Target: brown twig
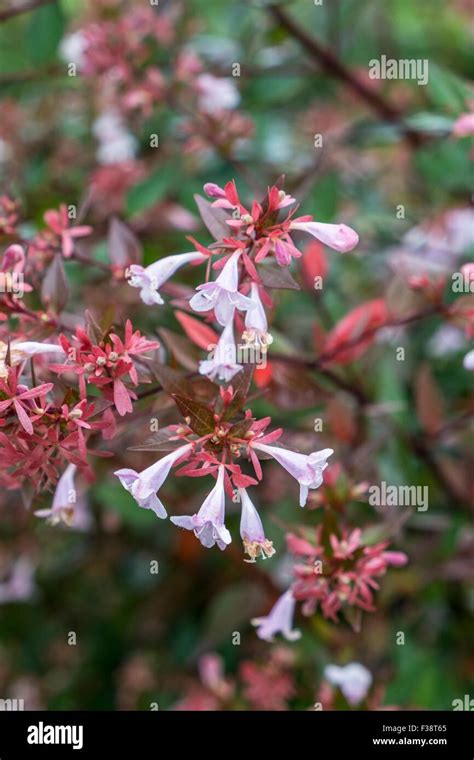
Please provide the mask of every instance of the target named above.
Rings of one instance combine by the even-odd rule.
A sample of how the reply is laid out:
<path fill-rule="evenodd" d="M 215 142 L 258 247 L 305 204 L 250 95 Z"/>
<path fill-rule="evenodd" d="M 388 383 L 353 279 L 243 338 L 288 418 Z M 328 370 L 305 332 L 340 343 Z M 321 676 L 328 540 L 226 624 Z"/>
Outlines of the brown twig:
<path fill-rule="evenodd" d="M 56 0 L 26 0 L 23 2 L 14 4 L 8 8 L 0 11 L 0 23 L 8 20 L 23 13 L 28 12 L 55 1 Z"/>
<path fill-rule="evenodd" d="M 325 46 L 318 40 L 312 36 L 302 27 L 279 5 L 270 5 L 268 9 L 273 17 L 318 63 L 329 75 L 342 82 L 364 101 L 378 116 L 401 127 L 403 131 L 403 135 L 412 147 L 416 147 L 424 142 L 423 136 L 418 132 L 411 130 L 403 125 L 403 113 L 389 102 L 379 93 L 375 91 L 360 78 L 344 65 L 332 49 Z"/>

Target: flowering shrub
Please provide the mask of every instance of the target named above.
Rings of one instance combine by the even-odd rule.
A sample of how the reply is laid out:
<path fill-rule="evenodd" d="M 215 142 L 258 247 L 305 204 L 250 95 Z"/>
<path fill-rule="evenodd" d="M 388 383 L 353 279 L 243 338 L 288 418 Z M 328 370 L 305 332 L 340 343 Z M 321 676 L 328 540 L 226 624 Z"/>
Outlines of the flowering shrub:
<path fill-rule="evenodd" d="M 273 5 L 248 11 L 268 20 L 258 26 L 255 50 L 239 20 L 233 48 L 216 23 L 201 19 L 183 3 L 100 0 L 66 14 L 59 1 L 0 16 L 0 37 L 8 26 L 22 39 L 40 22 L 47 31 L 37 70 L 3 82 L 0 153 L 0 603 L 13 610 L 15 635 L 42 625 L 55 678 L 45 684 L 34 669 L 21 681 L 17 664 L 6 667 L 11 634 L 0 625 L 0 690 L 28 692 L 31 706 L 148 708 L 157 701 L 177 710 L 375 709 L 448 706 L 470 664 L 464 640 L 471 537 L 465 518 L 470 505 L 468 435 L 471 424 L 474 317 L 473 213 L 466 203 L 465 163 L 472 148 L 468 90 L 460 77 L 453 96 L 443 101 L 442 73 L 425 95 L 438 115 L 421 112 L 417 93 L 401 82 L 386 91 L 352 63 L 347 66 L 304 31 L 305 9 Z M 415 685 L 426 670 L 425 647 L 443 650 L 443 673 L 435 672 L 425 691 Z M 79 673 L 82 667 L 107 679 L 108 693 L 91 692 Z M 39 85 L 50 75 L 62 98 L 59 110 Z M 313 92 L 311 60 L 321 66 L 322 91 Z M 64 631 L 77 632 L 78 654 L 70 654 Z M 452 617 L 460 622 L 449 629 L 449 656 L 442 647 L 445 626 Z M 289 99 L 289 119 L 282 120 L 277 98 Z M 444 672 L 456 672 L 446 698 Z M 48 605 L 53 605 L 58 618 L 47 628 Z M 100 664 L 86 653 L 97 640 Z M 299 65 L 285 85 L 291 55 Z M 414 672 L 412 688 L 405 687 L 406 671 Z M 388 130 L 385 153 L 376 148 Z M 342 90 L 324 89 L 335 78 Z M 276 93 L 264 83 L 272 75 Z"/>

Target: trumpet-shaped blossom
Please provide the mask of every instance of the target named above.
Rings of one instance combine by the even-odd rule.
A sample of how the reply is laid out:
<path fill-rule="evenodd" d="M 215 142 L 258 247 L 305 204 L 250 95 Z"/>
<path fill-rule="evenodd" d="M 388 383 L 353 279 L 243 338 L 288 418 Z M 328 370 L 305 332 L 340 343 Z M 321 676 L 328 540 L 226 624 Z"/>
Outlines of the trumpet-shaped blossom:
<path fill-rule="evenodd" d="M 245 330 L 242 337 L 245 342 L 253 344 L 257 346 L 266 346 L 274 342 L 271 336 L 268 332 L 268 324 L 264 307 L 259 294 L 258 284 L 252 282 L 249 296 L 252 303 L 251 307 L 247 311 L 245 317 Z"/>
<path fill-rule="evenodd" d="M 320 451 L 305 455 L 282 448 L 256 442 L 252 444 L 254 449 L 260 450 L 270 455 L 296 479 L 300 485 L 300 497 L 299 502 L 301 507 L 304 507 L 306 503 L 309 489 L 315 489 L 319 487 L 323 481 L 323 477 L 322 473 L 327 466 L 327 458 L 334 453 L 332 449 L 324 449 Z"/>
<path fill-rule="evenodd" d="M 333 685 L 338 686 L 346 699 L 350 705 L 355 706 L 365 699 L 372 683 L 372 676 L 369 670 L 359 663 L 353 662 L 341 667 L 334 665 L 328 665 L 324 671 L 324 676 L 327 681 Z"/>
<path fill-rule="evenodd" d="M 351 228 L 344 224 L 332 224 L 295 220 L 290 223 L 290 230 L 295 230 L 307 233 L 329 247 L 343 253 L 349 252 L 357 246 L 359 239 L 358 234 Z"/>
<path fill-rule="evenodd" d="M 179 254 L 166 257 L 157 261 L 145 268 L 139 265 L 132 265 L 128 268 L 127 273 L 129 277 L 128 284 L 133 287 L 140 288 L 140 296 L 143 302 L 148 305 L 163 304 L 164 300 L 158 291 L 166 281 L 181 267 L 189 263 L 197 263 L 207 259 L 206 255 L 195 251 L 187 253 Z"/>
<path fill-rule="evenodd" d="M 145 509 L 151 509 L 159 517 L 163 519 L 167 518 L 167 512 L 163 504 L 156 494 L 165 481 L 173 465 L 188 455 L 192 448 L 192 444 L 186 444 L 162 458 L 146 469 L 139 473 L 132 469 L 126 468 L 119 470 L 114 473 L 119 479 L 124 488 L 129 491 L 139 506 Z"/>
<path fill-rule="evenodd" d="M 463 362 L 463 366 L 466 370 L 473 371 L 474 371 L 474 349 L 470 351 L 464 356 Z"/>
<path fill-rule="evenodd" d="M 273 556 L 276 553 L 272 542 L 266 539 L 262 522 L 258 513 L 248 494 L 246 489 L 242 488 L 239 491 L 241 502 L 241 510 L 240 533 L 244 546 L 245 551 L 251 559 L 247 562 L 255 562 L 260 555 L 263 559 Z"/>
<path fill-rule="evenodd" d="M 16 366 L 30 357 L 39 354 L 48 354 L 55 353 L 65 355 L 62 346 L 51 343 L 44 343 L 33 341 L 21 341 L 15 340 L 10 343 L 10 366 Z M 5 362 L 8 352 L 8 344 L 4 343 L 0 341 L 0 378 L 6 378 L 8 375 L 8 368 Z"/>
<path fill-rule="evenodd" d="M 300 638 L 301 634 L 299 630 L 293 628 L 293 621 L 295 606 L 295 599 L 290 588 L 280 597 L 267 616 L 263 617 L 255 618 L 251 621 L 253 625 L 257 627 L 257 636 L 261 639 L 271 642 L 276 634 L 281 633 L 288 641 L 294 641 Z"/>
<path fill-rule="evenodd" d="M 216 484 L 204 501 L 198 513 L 191 516 L 181 516 L 171 517 L 171 521 L 176 525 L 185 529 L 193 530 L 196 536 L 204 547 L 211 548 L 216 544 L 223 551 L 231 542 L 231 536 L 224 524 L 225 514 L 225 497 L 224 482 L 225 470 L 224 466 L 220 464 Z"/>
<path fill-rule="evenodd" d="M 242 370 L 242 366 L 236 362 L 236 346 L 233 334 L 233 325 L 230 321 L 223 331 L 210 359 L 201 361 L 199 365 L 199 372 L 213 380 L 217 378 L 226 382 L 230 382 L 235 375 Z"/>
<path fill-rule="evenodd" d="M 57 483 L 52 503 L 50 509 L 39 509 L 34 513 L 38 517 L 45 517 L 52 526 L 62 522 L 70 528 L 75 528 L 84 529 L 88 527 L 90 519 L 85 507 L 85 503 L 83 499 L 79 498 L 75 484 L 75 479 L 77 468 L 75 464 L 69 464 L 64 471 Z"/>
<path fill-rule="evenodd" d="M 190 300 L 190 307 L 197 312 L 206 312 L 213 309 L 217 320 L 220 325 L 225 326 L 232 322 L 236 308 L 242 311 L 249 309 L 252 304 L 249 298 L 238 292 L 239 282 L 238 264 L 241 253 L 237 251 L 231 255 L 215 281 L 202 284 L 197 287 L 197 292 Z"/>
<path fill-rule="evenodd" d="M 15 560 L 11 568 L 11 571 L 8 579 L 0 583 L 0 604 L 29 600 L 33 594 L 35 589 L 34 578 L 34 567 L 29 558 L 24 555 Z"/>

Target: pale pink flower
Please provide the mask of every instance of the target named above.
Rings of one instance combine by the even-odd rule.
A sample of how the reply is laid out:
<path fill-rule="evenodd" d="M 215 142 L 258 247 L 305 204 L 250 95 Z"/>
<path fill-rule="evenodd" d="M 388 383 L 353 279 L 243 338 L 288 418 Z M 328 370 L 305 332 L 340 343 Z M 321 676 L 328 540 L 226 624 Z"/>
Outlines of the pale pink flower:
<path fill-rule="evenodd" d="M 250 293 L 250 299 L 252 304 L 245 314 L 245 325 L 246 329 L 243 334 L 242 337 L 245 342 L 251 343 L 257 346 L 261 345 L 266 346 L 272 343 L 272 338 L 268 332 L 268 325 L 265 310 L 259 295 L 258 285 L 252 282 Z"/>
<path fill-rule="evenodd" d="M 170 453 L 139 473 L 132 469 L 125 468 L 117 471 L 114 473 L 119 479 L 124 488 L 129 491 L 139 506 L 145 509 L 151 509 L 159 517 L 163 519 L 167 518 L 167 512 L 163 504 L 156 494 L 167 478 L 172 466 L 180 459 L 186 456 L 192 448 L 192 444 L 186 444 Z"/>
<path fill-rule="evenodd" d="M 210 74 L 205 73 L 199 75 L 196 80 L 196 84 L 199 97 L 198 103 L 200 109 L 211 114 L 225 110 L 230 110 L 236 108 L 240 100 L 240 94 L 232 79 L 228 78 L 216 77 Z"/>
<path fill-rule="evenodd" d="M 456 119 L 452 127 L 452 134 L 456 137 L 461 138 L 467 136 L 474 135 L 474 113 L 464 113 Z"/>
<path fill-rule="evenodd" d="M 225 514 L 225 496 L 224 483 L 225 467 L 220 465 L 216 484 L 204 501 L 198 513 L 191 516 L 177 516 L 169 518 L 174 524 L 188 530 L 193 530 L 196 536 L 205 548 L 211 548 L 216 544 L 223 551 L 231 541 L 231 536 L 224 524 Z"/>
<path fill-rule="evenodd" d="M 293 621 L 295 606 L 295 600 L 290 588 L 280 597 L 267 616 L 263 617 L 255 618 L 250 622 L 257 627 L 257 636 L 262 639 L 271 642 L 277 633 L 281 633 L 288 641 L 295 641 L 301 637 L 301 632 L 293 628 Z"/>
<path fill-rule="evenodd" d="M 474 371 L 474 349 L 473 349 L 467 353 L 464 357 L 463 362 L 463 366 L 466 370 L 470 371 Z"/>
<path fill-rule="evenodd" d="M 238 292 L 239 281 L 238 270 L 238 263 L 240 252 L 235 252 L 230 257 L 215 281 L 202 284 L 197 287 L 197 292 L 190 300 L 190 307 L 197 312 L 206 312 L 213 309 L 218 323 L 225 327 L 233 320 L 236 308 L 244 312 L 251 307 L 250 299 Z"/>
<path fill-rule="evenodd" d="M 0 584 L 0 604 L 19 601 L 26 601 L 31 598 L 35 590 L 34 579 L 34 567 L 31 561 L 28 557 L 20 557 L 13 562 L 9 578 Z"/>
<path fill-rule="evenodd" d="M 474 262 L 468 262 L 463 265 L 460 270 L 463 276 L 467 290 L 474 293 Z"/>
<path fill-rule="evenodd" d="M 79 71 L 85 62 L 85 55 L 88 45 L 86 36 L 79 30 L 63 38 L 59 46 L 59 52 L 63 62 L 76 64 Z"/>
<path fill-rule="evenodd" d="M 228 383 L 236 374 L 242 370 L 242 366 L 236 362 L 236 356 L 237 352 L 233 332 L 233 327 L 231 321 L 224 329 L 215 348 L 211 359 L 200 361 L 199 366 L 199 372 L 213 380 L 217 377 L 222 380 Z"/>
<path fill-rule="evenodd" d="M 332 449 L 326 449 L 306 455 L 282 448 L 261 443 L 255 442 L 252 447 L 270 455 L 296 479 L 300 485 L 300 497 L 299 502 L 301 507 L 304 507 L 306 503 L 309 489 L 315 489 L 319 487 L 323 480 L 323 471 L 327 466 L 327 458 L 334 453 Z"/>
<path fill-rule="evenodd" d="M 245 552 L 249 555 L 250 559 L 245 561 L 251 562 L 255 562 L 257 557 L 261 556 L 264 559 L 272 556 L 276 553 L 272 542 L 266 539 L 263 526 L 257 510 L 248 495 L 247 490 L 243 488 L 239 488 L 239 492 L 241 500 L 241 510 L 240 533 L 244 546 Z"/>
<path fill-rule="evenodd" d="M 224 199 L 226 196 L 225 190 L 216 184 L 210 182 L 203 185 L 204 192 L 210 197 Z"/>
<path fill-rule="evenodd" d="M 53 525 L 57 525 L 63 523 L 69 527 L 83 528 L 87 527 L 88 521 L 88 517 L 84 503 L 79 501 L 76 488 L 74 481 L 77 469 L 76 464 L 68 464 L 57 483 L 53 498 L 53 502 L 49 509 L 39 509 L 34 513 L 38 517 L 44 517 Z"/>
<path fill-rule="evenodd" d="M 54 353 L 64 355 L 64 351 L 61 346 L 51 343 L 44 343 L 33 341 L 19 341 L 15 340 L 10 343 L 10 354 L 11 366 L 15 366 L 26 360 L 29 357 L 40 354 L 47 354 Z M 8 345 L 0 341 L 0 377 L 4 378 L 8 376 L 8 370 L 5 361 L 8 351 Z"/>
<path fill-rule="evenodd" d="M 192 262 L 198 262 L 206 260 L 207 256 L 196 251 L 168 256 L 153 263 L 145 268 L 139 265 L 132 265 L 127 269 L 128 280 L 128 284 L 133 287 L 140 288 L 140 296 L 143 302 L 148 305 L 163 304 L 164 301 L 159 292 L 159 288 L 182 266 Z"/>
<path fill-rule="evenodd" d="M 290 230 L 298 230 L 311 235 L 324 244 L 342 253 L 349 252 L 357 246 L 359 239 L 358 234 L 351 228 L 344 224 L 334 224 L 320 223 L 311 221 L 307 222 L 299 222 L 296 220 L 291 222 L 289 226 Z"/>
<path fill-rule="evenodd" d="M 221 699 L 227 699 L 232 696 L 234 688 L 231 682 L 225 678 L 224 663 L 221 657 L 215 653 L 209 653 L 204 655 L 199 659 L 198 666 L 200 678 L 204 687 Z"/>
<path fill-rule="evenodd" d="M 345 666 L 341 667 L 334 665 L 328 665 L 324 671 L 324 676 L 327 681 L 333 685 L 338 686 L 348 702 L 353 706 L 357 705 L 366 697 L 372 682 L 372 675 L 364 666 L 356 662 L 352 662 Z"/>

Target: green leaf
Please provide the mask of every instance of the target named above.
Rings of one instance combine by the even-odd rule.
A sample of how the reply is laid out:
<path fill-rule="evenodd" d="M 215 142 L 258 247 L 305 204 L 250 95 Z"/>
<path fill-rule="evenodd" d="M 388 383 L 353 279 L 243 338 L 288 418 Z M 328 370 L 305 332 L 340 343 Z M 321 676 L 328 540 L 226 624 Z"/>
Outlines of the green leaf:
<path fill-rule="evenodd" d="M 127 210 L 129 214 L 133 215 L 147 210 L 163 198 L 170 186 L 169 177 L 166 170 L 162 168 L 150 175 L 147 179 L 131 188 L 127 197 Z"/>
<path fill-rule="evenodd" d="M 61 6 L 59 2 L 54 2 L 38 8 L 30 14 L 28 26 L 26 32 L 26 42 L 30 59 L 33 64 L 44 64 L 50 62 L 55 56 L 58 45 L 64 34 L 65 20 Z"/>
<path fill-rule="evenodd" d="M 95 485 L 93 490 L 96 497 L 103 505 L 105 509 L 110 509 L 116 512 L 122 519 L 125 523 L 140 528 L 141 526 L 150 528 L 157 520 L 156 516 L 151 510 L 147 510 L 139 507 L 130 494 L 117 482 L 104 481 Z"/>
<path fill-rule="evenodd" d="M 337 173 L 331 172 L 319 180 L 311 196 L 311 212 L 319 222 L 329 222 L 335 217 L 337 209 L 340 192 L 340 182 Z"/>
<path fill-rule="evenodd" d="M 467 101 L 470 96 L 467 83 L 453 73 L 430 61 L 429 70 L 429 79 L 426 87 L 429 98 L 437 108 L 445 109 L 455 114 L 459 112 L 467 109 Z"/>

